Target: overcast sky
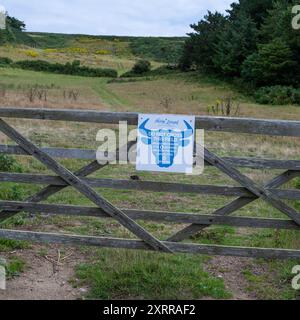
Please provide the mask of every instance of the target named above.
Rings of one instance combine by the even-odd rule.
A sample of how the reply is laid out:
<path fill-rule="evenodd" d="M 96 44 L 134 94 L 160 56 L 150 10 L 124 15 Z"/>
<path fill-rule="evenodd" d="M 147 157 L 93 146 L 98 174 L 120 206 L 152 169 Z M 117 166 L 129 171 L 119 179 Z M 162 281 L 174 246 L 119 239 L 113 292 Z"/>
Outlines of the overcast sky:
<path fill-rule="evenodd" d="M 52 0 L 48 1 L 36 0 L 0 0 L 0 7 L 2 4 L 11 15 L 25 21 L 28 31 L 52 32 L 106 35 L 163 36 L 182 36 L 190 31 L 189 25 L 200 20 L 205 14 L 207 10 L 224 12 L 234 0 Z"/>

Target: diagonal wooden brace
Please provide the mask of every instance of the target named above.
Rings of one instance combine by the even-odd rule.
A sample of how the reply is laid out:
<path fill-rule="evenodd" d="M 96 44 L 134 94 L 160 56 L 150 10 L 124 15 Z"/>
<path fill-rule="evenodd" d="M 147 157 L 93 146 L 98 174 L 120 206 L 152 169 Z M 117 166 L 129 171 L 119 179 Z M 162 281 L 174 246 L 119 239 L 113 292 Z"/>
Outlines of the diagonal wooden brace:
<path fill-rule="evenodd" d="M 67 186 L 63 186 L 49 185 L 41 190 L 35 194 L 29 197 L 24 201 L 28 202 L 32 202 L 37 203 L 45 200 L 51 196 L 65 189 L 68 185 Z M 110 163 L 103 164 L 99 164 L 97 160 L 95 160 L 90 163 L 89 164 L 84 166 L 78 170 L 74 173 L 77 176 L 81 177 L 85 177 L 97 171 L 102 169 L 108 165 Z M 0 224 L 4 221 L 13 216 L 21 212 L 20 210 L 16 210 L 10 211 L 5 210 L 1 212 L 0 213 Z M 136 141 L 131 141 L 126 145 L 127 150 L 131 148 L 135 143 L 136 145 Z M 117 150 L 117 158 L 118 160 L 120 150 Z"/>
<path fill-rule="evenodd" d="M 172 252 L 167 246 L 157 239 L 124 213 L 124 212 L 114 206 L 108 201 L 102 197 L 87 184 L 59 163 L 37 147 L 25 138 L 13 128 L 4 121 L 5 120 L 0 119 L 0 130 L 8 136 L 8 137 L 14 141 L 30 155 L 34 157 L 59 176 L 67 183 L 78 191 L 99 207 L 110 216 L 118 221 L 122 225 L 151 247 L 157 251 Z"/>
<path fill-rule="evenodd" d="M 299 176 L 299 172 L 293 171 L 287 171 L 277 177 L 273 179 L 264 187 L 257 186 L 252 180 L 245 176 L 241 174 L 238 170 L 231 168 L 225 163 L 226 168 L 227 166 L 226 173 L 223 168 L 218 166 L 220 159 L 222 162 L 226 162 L 205 149 L 205 160 L 211 164 L 217 167 L 228 175 L 233 178 L 232 171 L 228 171 L 228 169 L 233 169 L 235 175 L 238 175 L 240 183 L 249 190 L 254 193 L 253 191 L 248 188 L 249 180 L 253 186 L 254 185 L 256 189 L 262 189 L 262 191 L 268 188 L 274 188 L 278 187 L 294 178 L 294 177 Z M 213 214 L 218 215 L 229 215 L 237 210 L 254 201 L 261 197 L 266 201 L 270 203 L 278 209 L 288 215 L 298 224 L 297 219 L 299 222 L 300 215 L 293 209 L 284 204 L 283 202 L 275 198 L 277 202 L 275 206 L 273 202 L 274 195 L 271 199 L 272 203 L 263 197 L 258 195 L 257 193 L 255 198 L 241 197 L 235 200 L 223 207 L 215 211 Z M 208 226 L 201 225 L 197 224 L 192 224 L 176 233 L 167 239 L 170 241 L 178 242 L 183 240 L 196 234 Z M 236 178 L 233 179 L 237 180 Z"/>
<path fill-rule="evenodd" d="M 259 198 L 261 198 L 280 211 L 288 216 L 293 220 L 300 226 L 300 214 L 294 209 L 290 207 L 280 200 L 269 190 L 265 188 L 258 185 L 249 178 L 241 173 L 236 169 L 227 164 L 226 162 L 217 156 L 206 149 L 205 150 L 205 158 L 212 164 L 224 173 L 239 183 Z"/>

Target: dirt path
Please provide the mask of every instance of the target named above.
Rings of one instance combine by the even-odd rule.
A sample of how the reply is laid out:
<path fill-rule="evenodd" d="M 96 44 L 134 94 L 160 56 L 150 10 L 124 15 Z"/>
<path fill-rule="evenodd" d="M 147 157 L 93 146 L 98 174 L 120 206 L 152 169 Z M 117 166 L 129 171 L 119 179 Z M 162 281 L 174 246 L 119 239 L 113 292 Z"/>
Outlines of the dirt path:
<path fill-rule="evenodd" d="M 22 250 L 12 253 L 2 255 L 7 258 L 11 255 L 16 256 L 26 262 L 25 270 L 19 277 L 15 277 L 7 282 L 7 287 L 6 291 L 0 291 L 0 300 L 18 300 L 22 299 L 29 300 L 69 300 L 80 299 L 83 294 L 87 292 L 87 288 L 73 288 L 69 281 L 74 275 L 74 267 L 85 260 L 85 256 L 74 249 L 70 248 L 64 250 L 58 246 L 35 246 L 28 250 Z"/>
<path fill-rule="evenodd" d="M 216 256 L 209 260 L 205 267 L 206 271 L 214 275 L 223 279 L 227 290 L 233 295 L 232 299 L 237 300 L 256 300 L 255 294 L 251 293 L 246 290 L 248 284 L 243 274 L 243 271 L 246 270 L 249 265 L 253 264 L 253 259 L 249 258 L 225 257 L 220 256 Z"/>
<path fill-rule="evenodd" d="M 89 260 L 85 255 L 74 248 L 67 248 L 53 245 L 49 246 L 35 245 L 30 249 L 22 250 L 2 255 L 7 259 L 11 256 L 15 256 L 26 262 L 25 271 L 19 276 L 15 277 L 7 282 L 7 291 L 0 291 L 0 300 L 70 300 L 81 299 L 87 292 L 88 288 L 75 288 L 70 284 L 70 280 L 74 277 L 74 269 L 76 265 Z M 232 293 L 234 300 L 253 300 L 257 298 L 254 294 L 247 291 L 247 282 L 242 272 L 253 264 L 253 259 L 246 258 L 226 257 L 217 256 L 219 257 L 212 257 L 205 266 L 205 270 L 216 277 L 223 278 L 227 290 Z"/>

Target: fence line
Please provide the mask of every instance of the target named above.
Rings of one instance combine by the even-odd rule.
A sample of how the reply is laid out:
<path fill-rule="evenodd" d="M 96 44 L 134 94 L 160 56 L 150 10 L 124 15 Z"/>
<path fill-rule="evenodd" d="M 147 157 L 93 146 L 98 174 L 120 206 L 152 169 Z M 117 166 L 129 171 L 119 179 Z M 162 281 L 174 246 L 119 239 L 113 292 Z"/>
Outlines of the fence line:
<path fill-rule="evenodd" d="M 231 132 L 280 136 L 289 136 L 300 137 L 300 121 L 276 120 L 271 120 L 248 118 L 216 117 L 205 116 L 196 116 L 196 128 L 212 131 Z M 29 119 L 69 121 L 95 123 L 110 124 L 117 124 L 121 121 L 127 121 L 129 125 L 137 125 L 138 121 L 138 113 L 119 113 L 78 110 L 32 109 L 8 108 L 0 108 L 0 117 Z"/>
<path fill-rule="evenodd" d="M 139 240 L 98 237 L 85 237 L 81 236 L 0 229 L 0 238 L 75 245 L 88 245 L 115 248 L 140 249 L 168 252 L 274 258 L 284 259 L 289 258 L 300 258 L 300 250 L 236 247 L 187 243 L 178 243 L 212 225 L 224 225 L 249 228 L 266 228 L 292 230 L 300 231 L 300 213 L 281 200 L 300 200 L 300 189 L 278 189 L 293 178 L 300 176 L 300 160 L 264 159 L 236 157 L 219 157 L 205 148 L 205 164 L 215 167 L 240 184 L 240 186 L 218 185 L 200 185 L 154 181 L 88 178 L 89 175 L 107 166 L 109 164 L 100 165 L 96 160 L 96 151 L 87 149 L 39 148 L 30 142 L 2 119 L 0 119 L 0 129 L 18 145 L 0 145 L 0 153 L 34 157 L 49 168 L 56 175 L 0 172 L 0 182 L 7 182 L 46 185 L 42 190 L 23 201 L 8 201 L 0 200 L 0 222 L 22 211 L 32 213 L 45 213 L 53 215 L 80 216 L 88 216 L 107 219 L 115 219 L 136 236 Z M 124 209 L 119 209 L 102 197 L 93 188 L 107 188 L 117 190 L 138 190 L 150 192 L 163 192 L 193 194 L 200 194 L 230 197 L 235 199 L 212 213 L 205 214 Z M 197 117 L 196 127 L 212 131 L 255 134 L 273 136 L 300 137 L 300 121 L 269 120 L 241 118 Z M 1 108 L 0 117 L 13 118 L 117 124 L 121 121 L 127 121 L 131 125 L 137 125 L 138 113 L 117 113 L 71 110 Z M 283 219 L 236 216 L 231 215 L 246 205 L 261 198 L 289 218 Z M 40 203 L 52 195 L 70 186 L 76 189 L 94 203 L 95 207 L 76 206 Z M 165 241 L 156 238 L 139 225 L 139 221 L 155 221 L 188 225 Z M 275 169 L 285 170 L 262 187 L 240 172 L 239 167 L 270 170 Z M 57 162 L 54 158 L 90 160 L 93 161 L 73 173 Z M 125 148 L 130 149 L 136 142 L 130 142 Z M 119 152 L 115 155 L 118 159 Z"/>

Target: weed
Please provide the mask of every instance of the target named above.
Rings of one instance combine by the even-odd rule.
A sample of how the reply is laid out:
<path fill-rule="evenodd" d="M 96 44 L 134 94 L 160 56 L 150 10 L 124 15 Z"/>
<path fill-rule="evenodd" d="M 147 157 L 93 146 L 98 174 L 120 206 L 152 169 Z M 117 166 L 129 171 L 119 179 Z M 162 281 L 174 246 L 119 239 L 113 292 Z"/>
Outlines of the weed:
<path fill-rule="evenodd" d="M 14 277 L 18 276 L 24 271 L 26 264 L 21 258 L 17 257 L 11 257 L 9 260 L 8 264 L 6 266 L 6 273 L 7 279 L 10 279 Z"/>

